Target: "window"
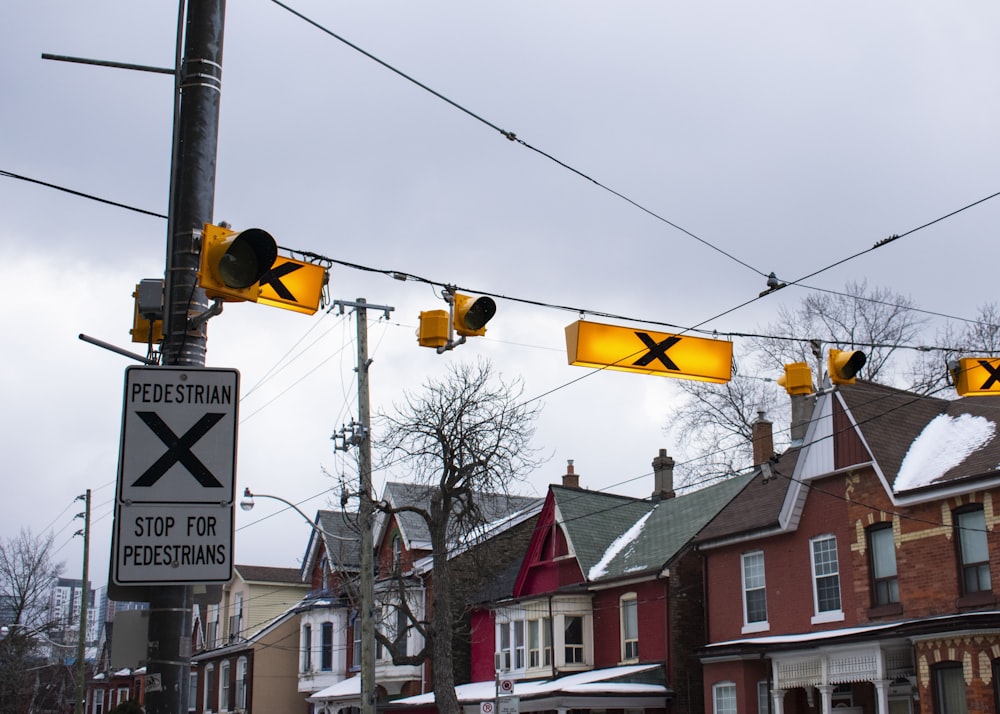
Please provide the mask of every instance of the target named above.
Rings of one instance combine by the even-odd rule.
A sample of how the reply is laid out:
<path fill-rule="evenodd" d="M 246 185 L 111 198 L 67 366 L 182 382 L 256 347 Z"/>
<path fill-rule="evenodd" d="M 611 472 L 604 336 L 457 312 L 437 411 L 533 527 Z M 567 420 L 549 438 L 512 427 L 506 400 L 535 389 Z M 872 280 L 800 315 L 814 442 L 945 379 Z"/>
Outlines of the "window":
<path fill-rule="evenodd" d="M 196 671 L 190 671 L 189 674 L 188 710 L 192 712 L 197 710 L 198 675 Z M 137 694 L 136 698 L 139 698 Z"/>
<path fill-rule="evenodd" d="M 499 627 L 499 669 L 502 671 L 509 671 L 512 666 L 511 639 L 509 623 L 501 623 Z"/>
<path fill-rule="evenodd" d="M 758 714 L 767 714 L 770 710 L 770 694 L 768 680 L 759 680 L 757 684 L 757 700 Z"/>
<path fill-rule="evenodd" d="M 361 661 L 362 657 L 361 652 L 361 644 L 362 640 L 361 633 L 361 620 L 360 613 L 355 612 L 353 627 L 353 642 L 352 663 L 353 669 L 360 669 Z"/>
<path fill-rule="evenodd" d="M 227 659 L 220 663 L 219 674 L 219 712 L 229 711 L 230 706 L 230 683 L 229 679 L 230 669 L 230 663 Z"/>
<path fill-rule="evenodd" d="M 312 663 L 311 659 L 312 647 L 312 638 L 311 625 L 307 624 L 302 627 L 302 640 L 301 644 L 302 650 L 302 672 L 307 673 L 312 671 Z"/>
<path fill-rule="evenodd" d="M 566 616 L 564 619 L 564 644 L 565 664 L 582 664 L 584 660 L 583 623 L 583 617 L 579 616 Z"/>
<path fill-rule="evenodd" d="M 93 714 L 103 714 L 104 708 L 105 693 L 103 689 L 95 689 L 93 692 L 93 703 L 92 710 Z"/>
<path fill-rule="evenodd" d="M 333 625 L 329 622 L 324 622 L 321 627 L 321 658 L 320 669 L 323 671 L 332 671 L 333 641 Z"/>
<path fill-rule="evenodd" d="M 872 582 L 872 593 L 873 605 L 887 605 L 899 602 L 898 583 L 893 530 L 891 524 L 887 523 L 874 526 L 868 531 L 868 541 Z"/>
<path fill-rule="evenodd" d="M 955 518 L 959 548 L 963 594 L 991 591 L 991 582 L 989 568 L 989 555 L 984 512 L 981 506 L 976 508 L 957 512 Z"/>
<path fill-rule="evenodd" d="M 528 632 L 528 667 L 551 666 L 551 622 L 550 618 L 535 619 L 527 622 Z"/>
<path fill-rule="evenodd" d="M 203 709 L 204 713 L 213 711 L 216 702 L 215 691 L 215 670 L 214 665 L 208 664 L 205 669 L 205 683 Z"/>
<path fill-rule="evenodd" d="M 933 682 L 934 710 L 935 714 L 967 714 L 966 690 L 962 664 L 957 662 L 949 662 L 933 667 Z"/>
<path fill-rule="evenodd" d="M 392 568 L 393 572 L 399 572 L 401 564 L 402 542 L 400 535 L 397 532 L 392 539 Z"/>
<path fill-rule="evenodd" d="M 764 562 L 764 555 L 762 551 L 742 554 L 742 577 L 744 620 L 745 625 L 744 632 L 756 630 L 767 629 L 768 618 L 767 613 Z"/>
<path fill-rule="evenodd" d="M 116 704 L 120 705 L 125 702 L 128 701 L 130 692 L 129 688 L 127 687 L 119 687 L 117 690 L 117 697 Z"/>
<path fill-rule="evenodd" d="M 816 537 L 811 542 L 811 551 L 813 575 L 814 604 L 816 615 L 813 619 L 813 623 L 843 619 L 843 613 L 841 609 L 841 602 L 836 538 L 831 535 Z"/>
<path fill-rule="evenodd" d="M 518 620 L 511 623 L 513 633 L 514 651 L 514 669 L 524 669 L 525 665 L 525 635 L 524 626 L 525 624 L 523 620 Z"/>
<path fill-rule="evenodd" d="M 235 689 L 235 709 L 242 710 L 246 709 L 246 693 L 247 661 L 247 657 L 241 657 L 237 660 Z"/>
<path fill-rule="evenodd" d="M 621 630 L 622 642 L 622 661 L 638 660 L 638 627 L 637 598 L 635 593 L 629 593 L 621 597 L 620 604 Z"/>
<path fill-rule="evenodd" d="M 713 685 L 713 714 L 737 714 L 736 697 L 736 687 L 734 682 L 724 682 Z"/>

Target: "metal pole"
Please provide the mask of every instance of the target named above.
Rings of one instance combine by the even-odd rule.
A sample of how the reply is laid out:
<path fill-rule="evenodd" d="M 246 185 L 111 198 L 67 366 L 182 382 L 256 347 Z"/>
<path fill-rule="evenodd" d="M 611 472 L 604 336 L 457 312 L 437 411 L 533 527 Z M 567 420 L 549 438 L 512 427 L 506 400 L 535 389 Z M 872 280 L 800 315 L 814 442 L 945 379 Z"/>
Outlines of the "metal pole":
<path fill-rule="evenodd" d="M 367 315 L 366 300 L 358 297 L 356 304 L 358 352 L 358 387 L 359 419 L 362 430 L 362 438 L 359 449 L 360 500 L 359 513 L 361 524 L 360 582 L 361 594 L 361 714 L 375 714 L 375 650 L 373 581 L 374 561 L 372 525 L 371 470 L 370 403 L 368 372 L 369 366 L 367 332 Z"/>
<path fill-rule="evenodd" d="M 75 714 L 84 714 L 84 705 L 86 674 L 86 664 L 85 655 L 89 600 L 89 551 L 91 508 L 91 490 L 87 489 L 85 495 L 85 504 L 83 538 L 84 542 L 83 554 L 81 610 L 77 651 L 75 701 L 74 710 Z"/>
<path fill-rule="evenodd" d="M 184 56 L 177 75 L 173 154 L 171 171 L 164 292 L 164 324 L 163 365 L 204 366 L 208 332 L 204 323 L 192 329 L 188 318 L 206 311 L 208 300 L 196 283 L 200 252 L 199 236 L 202 226 L 213 221 L 225 8 L 225 0 L 188 0 L 184 37 Z M 189 707 L 189 685 L 193 595 L 191 586 L 166 586 L 151 589 L 147 673 L 160 675 L 161 689 L 145 693 L 145 711 L 149 714 L 187 714 Z"/>

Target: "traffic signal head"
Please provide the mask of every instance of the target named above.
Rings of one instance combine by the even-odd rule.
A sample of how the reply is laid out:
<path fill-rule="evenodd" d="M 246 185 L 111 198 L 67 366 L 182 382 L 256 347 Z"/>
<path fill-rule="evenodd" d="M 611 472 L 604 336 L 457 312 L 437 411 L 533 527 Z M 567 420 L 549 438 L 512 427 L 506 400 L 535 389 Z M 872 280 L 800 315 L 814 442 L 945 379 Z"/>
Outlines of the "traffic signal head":
<path fill-rule="evenodd" d="M 486 334 L 485 324 L 496 314 L 496 302 L 491 298 L 483 296 L 478 298 L 461 294 L 455 292 L 453 310 L 453 325 L 455 332 L 463 336 L 481 336 Z"/>
<path fill-rule="evenodd" d="M 827 366 L 831 382 L 835 384 L 854 384 L 856 376 L 866 362 L 866 354 L 858 350 L 844 350 L 830 349 Z"/>
<path fill-rule="evenodd" d="M 784 365 L 784 374 L 777 379 L 777 383 L 785 389 L 788 394 L 793 395 L 805 395 L 813 392 L 812 375 L 807 362 L 797 362 Z"/>
<path fill-rule="evenodd" d="M 201 257 L 198 281 L 209 297 L 231 300 L 243 300 L 256 301 L 260 290 L 258 283 L 263 275 L 271 268 L 277 257 L 277 247 L 274 238 L 264 230 L 252 229 L 236 232 L 219 226 L 205 225 L 202 235 Z"/>
<path fill-rule="evenodd" d="M 422 311 L 419 316 L 419 326 L 417 332 L 419 346 L 437 348 L 444 347 L 449 341 L 448 311 L 444 310 L 433 310 L 429 311 Z"/>

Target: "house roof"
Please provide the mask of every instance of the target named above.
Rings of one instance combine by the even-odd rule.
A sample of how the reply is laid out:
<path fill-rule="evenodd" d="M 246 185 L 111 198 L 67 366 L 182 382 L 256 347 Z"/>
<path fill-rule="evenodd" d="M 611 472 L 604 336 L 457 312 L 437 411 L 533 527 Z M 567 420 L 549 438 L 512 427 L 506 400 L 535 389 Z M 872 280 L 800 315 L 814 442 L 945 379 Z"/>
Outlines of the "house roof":
<path fill-rule="evenodd" d="M 696 544 L 739 534 L 763 531 L 778 527 L 780 514 L 789 488 L 792 483 L 791 477 L 800 452 L 797 448 L 788 450 L 770 465 L 771 477 L 757 467 L 745 486 L 695 538 Z"/>
<path fill-rule="evenodd" d="M 608 580 L 660 570 L 682 551 L 692 539 L 752 478 L 752 473 L 731 478 L 702 489 L 657 502 L 561 486 L 550 486 L 558 513 L 558 517 L 579 565 L 588 581 Z"/>
<path fill-rule="evenodd" d="M 235 564 L 234 568 L 245 582 L 261 582 L 294 585 L 303 585 L 300 568 L 291 568 Z"/>
<path fill-rule="evenodd" d="M 853 466 L 870 463 L 896 503 L 912 498 L 939 497 L 942 490 L 967 490 L 981 487 L 984 480 L 1000 480 L 1000 440 L 996 427 L 1000 403 L 981 396 L 950 400 L 921 395 L 883 385 L 858 380 L 855 384 L 844 384 L 818 394 L 804 445 L 781 455 L 772 467 L 776 478 L 766 480 L 760 469 L 742 492 L 698 535 L 697 542 L 701 544 L 738 536 L 748 536 L 778 528 L 794 527 L 793 502 L 805 497 L 804 483 Z"/>
<path fill-rule="evenodd" d="M 344 571 L 357 571 L 360 567 L 360 539 L 357 513 L 345 511 L 319 510 L 313 522 L 324 532 L 322 534 L 312 528 L 299 576 L 304 580 L 311 571 L 319 550 L 320 539 L 322 539 L 327 555 L 337 568 Z"/>
<path fill-rule="evenodd" d="M 997 433 L 996 421 L 1000 415 L 995 397 L 969 397 L 952 400 L 924 396 L 869 382 L 840 385 L 837 392 L 887 482 L 897 494 L 925 487 L 939 487 L 950 483 L 997 474 L 1000 457 L 1000 437 Z"/>
<path fill-rule="evenodd" d="M 483 526 L 507 519 L 513 514 L 538 506 L 542 499 L 499 493 L 490 493 L 478 491 L 473 494 L 474 502 L 481 512 Z M 422 508 L 429 507 L 432 495 L 438 490 L 436 486 L 398 482 L 387 482 L 382 498 L 392 507 L 410 505 Z M 430 535 L 426 523 L 419 514 L 404 511 L 395 514 L 402 538 L 409 550 L 431 550 Z M 468 526 L 453 521 L 453 540 L 457 543 L 468 534 Z M 376 529 L 376 541 L 380 540 L 388 519 L 382 516 Z"/>

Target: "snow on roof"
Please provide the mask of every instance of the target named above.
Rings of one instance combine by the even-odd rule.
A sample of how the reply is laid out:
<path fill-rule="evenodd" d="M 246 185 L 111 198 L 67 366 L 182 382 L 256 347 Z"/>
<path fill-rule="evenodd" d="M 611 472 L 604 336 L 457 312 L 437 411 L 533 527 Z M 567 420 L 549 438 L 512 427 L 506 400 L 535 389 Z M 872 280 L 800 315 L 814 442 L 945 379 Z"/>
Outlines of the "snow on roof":
<path fill-rule="evenodd" d="M 646 513 L 624 533 L 612 542 L 599 561 L 592 566 L 588 574 L 588 580 L 594 580 L 606 574 L 608 566 L 616 556 L 631 544 L 635 542 L 645 526 L 646 522 L 655 510 L 655 508 Z"/>
<path fill-rule="evenodd" d="M 514 682 L 513 696 L 527 699 L 562 693 L 590 693 L 651 694 L 662 695 L 667 691 L 663 684 L 618 682 L 607 682 L 608 679 L 617 679 L 641 673 L 661 665 L 653 665 L 636 665 L 589 671 L 548 680 L 519 682 Z M 472 703 L 494 699 L 496 694 L 497 683 L 493 680 L 455 686 L 460 703 Z M 434 703 L 434 693 L 428 693 L 398 700 L 392 703 L 415 706 Z"/>
<path fill-rule="evenodd" d="M 894 484 L 894 491 L 899 492 L 930 484 L 964 461 L 968 456 L 991 440 L 996 430 L 996 424 L 983 417 L 964 414 L 954 417 L 942 414 L 933 419 L 914 440 L 903 460 Z"/>

